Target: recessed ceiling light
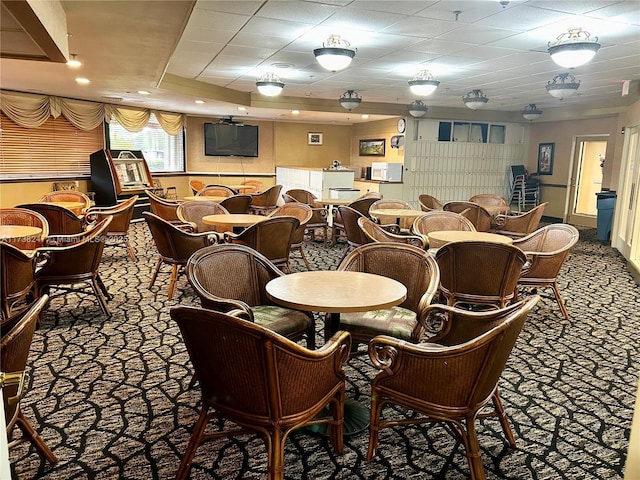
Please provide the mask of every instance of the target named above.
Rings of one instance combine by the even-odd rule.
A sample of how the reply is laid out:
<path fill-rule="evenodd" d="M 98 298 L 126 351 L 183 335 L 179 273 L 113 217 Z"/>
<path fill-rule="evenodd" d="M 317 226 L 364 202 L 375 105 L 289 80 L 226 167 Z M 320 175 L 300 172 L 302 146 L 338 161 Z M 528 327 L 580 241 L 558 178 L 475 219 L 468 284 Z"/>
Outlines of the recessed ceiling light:
<path fill-rule="evenodd" d="M 240 106 L 238 108 L 239 111 L 246 111 L 246 107 Z"/>
<path fill-rule="evenodd" d="M 144 90 L 140 90 L 139 89 L 138 94 L 144 95 L 148 95 L 151 93 L 148 91 Z"/>
<path fill-rule="evenodd" d="M 299 110 L 293 110 L 290 112 L 294 115 L 296 115 L 300 114 L 300 111 Z"/>
<path fill-rule="evenodd" d="M 76 56 L 75 54 L 71 54 L 71 58 L 67 63 L 68 66 L 74 68 L 80 67 L 82 64 L 78 59 L 77 61 Z"/>
<path fill-rule="evenodd" d="M 75 79 L 76 82 L 80 84 L 89 84 L 90 82 L 90 80 L 86 78 L 82 77 L 79 77 Z"/>
<path fill-rule="evenodd" d="M 194 103 L 198 104 L 202 104 L 206 103 L 202 100 L 199 99 L 194 101 L 196 102 Z"/>
<path fill-rule="evenodd" d="M 366 119 L 370 118 L 369 117 L 369 115 L 367 114 L 363 114 L 361 117 L 361 118 Z"/>

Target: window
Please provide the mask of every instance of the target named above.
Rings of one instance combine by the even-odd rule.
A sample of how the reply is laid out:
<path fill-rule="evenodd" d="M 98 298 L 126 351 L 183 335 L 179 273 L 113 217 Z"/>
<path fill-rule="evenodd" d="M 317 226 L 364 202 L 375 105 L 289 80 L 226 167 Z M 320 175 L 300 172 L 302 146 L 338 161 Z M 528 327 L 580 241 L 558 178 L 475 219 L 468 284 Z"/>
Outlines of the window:
<path fill-rule="evenodd" d="M 438 137 L 438 141 L 468 142 L 477 143 L 499 143 L 504 144 L 505 140 L 505 126 L 482 123 L 457 122 L 439 122 Z"/>
<path fill-rule="evenodd" d="M 108 148 L 116 150 L 141 150 L 143 154 L 151 172 L 181 172 L 185 170 L 184 151 L 184 130 L 176 135 L 168 135 L 161 127 L 152 113 L 149 123 L 140 132 L 129 132 L 114 119 L 107 125 Z"/>

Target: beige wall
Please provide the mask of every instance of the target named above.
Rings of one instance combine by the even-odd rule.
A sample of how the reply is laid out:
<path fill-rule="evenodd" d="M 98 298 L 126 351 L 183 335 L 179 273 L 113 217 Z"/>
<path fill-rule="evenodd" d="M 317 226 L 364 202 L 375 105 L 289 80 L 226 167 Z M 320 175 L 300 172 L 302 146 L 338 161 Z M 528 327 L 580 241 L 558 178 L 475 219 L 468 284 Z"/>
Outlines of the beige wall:
<path fill-rule="evenodd" d="M 404 147 L 398 149 L 390 147 L 390 138 L 395 135 L 400 135 L 397 130 L 397 118 L 357 124 L 352 127 L 352 133 L 350 149 L 350 160 L 349 164 L 353 166 L 364 167 L 370 166 L 372 162 L 381 162 L 404 163 Z M 385 157 L 369 156 L 359 156 L 359 141 L 362 139 L 385 139 Z"/>

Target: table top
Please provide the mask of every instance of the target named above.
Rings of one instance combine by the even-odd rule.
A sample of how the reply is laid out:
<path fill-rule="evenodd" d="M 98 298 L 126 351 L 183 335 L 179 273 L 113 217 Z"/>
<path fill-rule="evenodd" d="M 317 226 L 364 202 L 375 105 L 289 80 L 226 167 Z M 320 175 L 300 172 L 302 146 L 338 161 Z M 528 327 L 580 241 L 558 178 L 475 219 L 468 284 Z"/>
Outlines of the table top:
<path fill-rule="evenodd" d="M 0 239 L 4 240 L 25 237 L 40 236 L 42 233 L 42 228 L 33 226 L 13 225 L 0 225 Z"/>
<path fill-rule="evenodd" d="M 39 202 L 42 203 L 47 203 L 52 204 L 66 208 L 71 209 L 75 209 L 82 208 L 86 207 L 84 202 L 76 201 L 51 201 L 49 202 Z"/>
<path fill-rule="evenodd" d="M 256 190 L 256 186 L 252 185 L 237 184 L 234 184 L 230 185 L 224 185 L 234 190 L 243 191 L 252 191 Z"/>
<path fill-rule="evenodd" d="M 213 215 L 207 215 L 202 218 L 203 223 L 210 225 L 223 226 L 230 226 L 247 227 L 260 222 L 267 220 L 269 217 L 261 215 L 247 214 L 215 214 Z"/>
<path fill-rule="evenodd" d="M 202 195 L 203 196 L 188 196 L 184 197 L 185 202 L 198 201 L 211 201 L 219 203 L 225 199 L 230 197 Z"/>
<path fill-rule="evenodd" d="M 343 313 L 367 311 L 388 308 L 402 303 L 406 298 L 407 291 L 405 286 L 396 280 L 386 277 L 368 273 L 348 271 L 306 271 L 290 274 L 276 278 L 267 283 L 266 288 L 267 295 L 275 302 L 286 307 L 303 310 L 309 310 L 328 313 Z"/>
<path fill-rule="evenodd" d="M 485 232 L 481 232 L 459 231 L 453 230 L 451 231 L 435 231 L 427 234 L 430 248 L 436 248 L 446 244 L 446 243 L 460 241 L 482 241 L 505 244 L 512 244 L 513 242 L 512 238 L 502 235 Z"/>
<path fill-rule="evenodd" d="M 481 205 L 484 209 L 488 211 L 493 216 L 501 214 L 505 214 L 509 212 L 510 208 L 509 206 L 495 205 Z"/>
<path fill-rule="evenodd" d="M 349 199 L 327 198 L 321 198 L 323 199 L 318 199 L 314 202 L 319 205 L 348 205 L 354 201 L 356 199 Z"/>
<path fill-rule="evenodd" d="M 369 211 L 370 216 L 390 216 L 399 218 L 416 217 L 427 213 L 421 210 L 405 209 L 374 209 Z"/>

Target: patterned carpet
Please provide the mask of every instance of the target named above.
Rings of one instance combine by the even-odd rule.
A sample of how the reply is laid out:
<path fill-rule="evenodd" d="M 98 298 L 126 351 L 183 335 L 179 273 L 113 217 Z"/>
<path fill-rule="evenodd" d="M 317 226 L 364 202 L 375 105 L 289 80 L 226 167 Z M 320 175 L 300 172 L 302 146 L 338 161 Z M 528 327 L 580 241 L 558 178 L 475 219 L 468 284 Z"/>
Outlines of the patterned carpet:
<path fill-rule="evenodd" d="M 179 280 L 176 296 L 170 302 L 165 298 L 168 275 L 160 276 L 151 292 L 146 287 L 155 259 L 155 248 L 145 223 L 136 223 L 131 230 L 139 262 L 131 262 L 123 249 L 106 249 L 101 268 L 103 279 L 115 298 L 109 304 L 114 316 L 105 318 L 92 296 L 70 295 L 54 298 L 43 315 L 31 349 L 32 381 L 22 409 L 61 461 L 53 467 L 44 461 L 26 444 L 11 451 L 12 471 L 17 479 L 173 479 L 199 409 L 199 390 L 188 388 L 192 370 L 178 330 L 169 317 L 169 307 L 179 304 L 198 304 L 184 276 Z M 640 343 L 640 289 L 627 270 L 622 255 L 595 239 L 595 230 L 581 230 L 581 238 L 562 270 L 560 287 L 572 320 L 564 321 L 549 291 L 527 321 L 500 382 L 502 396 L 519 444 L 517 450 L 508 449 L 496 420 L 484 420 L 477 429 L 488 479 L 622 479 L 638 374 L 638 347 Z M 468 479 L 468 469 L 461 445 L 441 426 L 418 427 L 385 429 L 381 434 L 379 454 L 369 465 L 365 461 L 368 433 L 345 438 L 345 454 L 337 457 L 325 438 L 298 432 L 286 444 L 285 471 L 286 479 Z M 228 441 L 213 441 L 199 448 L 190 474 L 193 479 L 260 479 L 266 477 L 266 449 L 258 436 L 247 436 Z M 350 360 L 347 366 L 347 396 L 369 404 L 370 380 L 375 374 L 366 356 Z M 323 248 L 321 243 L 307 243 L 304 248 L 314 268 L 334 269 L 346 246 Z M 294 261 L 294 271 L 304 270 L 302 262 Z"/>

